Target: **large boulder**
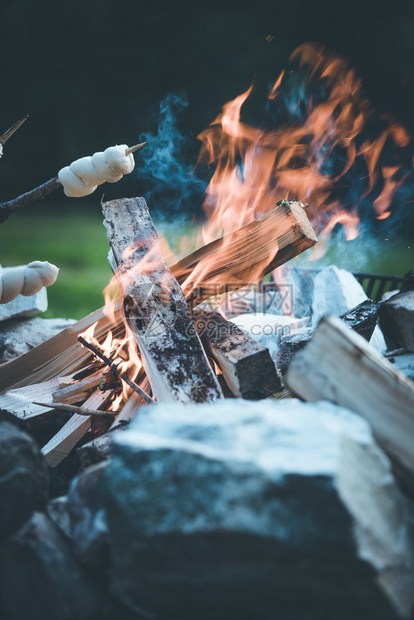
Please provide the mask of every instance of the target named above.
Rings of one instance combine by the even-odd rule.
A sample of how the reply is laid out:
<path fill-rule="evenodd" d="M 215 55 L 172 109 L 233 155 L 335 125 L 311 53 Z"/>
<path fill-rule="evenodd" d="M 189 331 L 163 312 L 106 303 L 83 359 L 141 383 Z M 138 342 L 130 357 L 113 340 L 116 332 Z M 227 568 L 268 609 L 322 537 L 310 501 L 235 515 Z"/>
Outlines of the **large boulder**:
<path fill-rule="evenodd" d="M 137 613 L 141 610 L 167 620 L 258 620 L 329 619 L 342 620 L 374 618 L 378 620 L 409 618 L 414 598 L 413 528 L 410 507 L 394 482 L 389 461 L 376 444 L 365 420 L 330 403 L 305 404 L 293 399 L 278 402 L 229 400 L 211 405 L 158 405 L 142 409 L 130 428 L 116 437 L 107 474 L 107 521 L 111 536 L 112 588 L 117 597 Z"/>
<path fill-rule="evenodd" d="M 0 549 L 0 595 L 7 620 L 87 620 L 102 609 L 101 598 L 97 589 L 90 581 L 76 560 L 68 540 L 56 525 L 43 514 L 36 511 L 26 524 L 12 537 L 5 541 Z"/>
<path fill-rule="evenodd" d="M 46 505 L 48 490 L 48 468 L 37 446 L 31 437 L 17 428 L 12 423 L 1 421 L 0 426 L 0 542 L 18 530 L 35 510 L 42 510 Z"/>

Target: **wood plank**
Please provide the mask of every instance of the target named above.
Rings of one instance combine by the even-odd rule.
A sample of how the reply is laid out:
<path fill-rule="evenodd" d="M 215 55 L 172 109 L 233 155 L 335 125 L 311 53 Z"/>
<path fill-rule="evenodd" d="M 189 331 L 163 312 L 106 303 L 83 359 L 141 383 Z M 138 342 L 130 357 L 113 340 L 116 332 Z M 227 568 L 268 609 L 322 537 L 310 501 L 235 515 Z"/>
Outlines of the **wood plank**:
<path fill-rule="evenodd" d="M 10 390 L 7 393 L 0 396 L 0 409 L 24 421 L 40 416 L 51 411 L 49 408 L 44 407 L 33 404 L 33 401 L 47 402 L 53 402 L 53 393 L 59 385 L 59 378 L 57 377 L 44 382 Z"/>
<path fill-rule="evenodd" d="M 84 437 L 91 427 L 91 417 L 82 415 L 74 414 L 69 420 L 51 440 L 43 447 L 41 451 L 45 459 L 51 468 L 55 467 L 66 458 L 78 442 Z M 83 408 L 95 410 L 103 407 L 111 393 L 96 390 L 83 404 Z"/>
<path fill-rule="evenodd" d="M 414 473 L 414 383 L 397 370 L 392 364 L 369 345 L 363 337 L 348 328 L 337 317 L 325 317 L 320 323 L 310 342 L 293 359 L 287 372 L 286 383 L 295 394 L 308 401 L 328 400 L 358 413 L 370 423 L 379 442 L 391 457 L 407 469 L 412 477 Z"/>
<path fill-rule="evenodd" d="M 196 329 L 207 353 L 215 360 L 222 372 L 225 380 L 232 393 L 238 397 L 248 399 L 264 399 L 283 389 L 282 382 L 268 349 L 249 336 L 233 323 L 227 320 L 213 307 L 205 303 L 194 309 L 193 314 Z"/>
<path fill-rule="evenodd" d="M 137 342 L 146 372 L 156 401 L 187 402 L 211 402 L 222 397 L 221 390 L 193 326 L 188 308 L 181 288 L 166 264 L 160 246 L 158 236 L 143 198 L 113 200 L 101 205 L 117 271 L 117 276 L 123 290 L 123 303 L 126 320 Z"/>

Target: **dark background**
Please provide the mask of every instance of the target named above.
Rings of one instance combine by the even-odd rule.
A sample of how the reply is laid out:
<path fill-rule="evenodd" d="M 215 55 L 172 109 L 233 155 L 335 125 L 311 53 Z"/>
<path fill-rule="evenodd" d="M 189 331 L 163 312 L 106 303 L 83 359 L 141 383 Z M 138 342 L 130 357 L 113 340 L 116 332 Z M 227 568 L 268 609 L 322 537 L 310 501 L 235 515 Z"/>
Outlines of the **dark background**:
<path fill-rule="evenodd" d="M 55 176 L 60 168 L 77 158 L 118 143 L 136 144 L 152 126 L 157 105 L 169 93 L 186 93 L 189 102 L 180 121 L 187 134 L 194 136 L 208 125 L 224 103 L 244 91 L 254 79 L 259 88 L 267 88 L 276 78 L 293 50 L 302 43 L 314 41 L 345 55 L 361 77 L 368 97 L 379 112 L 388 111 L 411 130 L 414 126 L 414 3 L 406 0 L 383 3 L 356 1 L 324 3 L 252 0 L 249 6 L 236 2 L 172 3 L 102 0 L 36 0 L 1 1 L 0 12 L 1 35 L 0 44 L 1 106 L 0 133 L 25 114 L 31 117 L 6 146 L 2 164 L 0 201 L 9 199 Z"/>

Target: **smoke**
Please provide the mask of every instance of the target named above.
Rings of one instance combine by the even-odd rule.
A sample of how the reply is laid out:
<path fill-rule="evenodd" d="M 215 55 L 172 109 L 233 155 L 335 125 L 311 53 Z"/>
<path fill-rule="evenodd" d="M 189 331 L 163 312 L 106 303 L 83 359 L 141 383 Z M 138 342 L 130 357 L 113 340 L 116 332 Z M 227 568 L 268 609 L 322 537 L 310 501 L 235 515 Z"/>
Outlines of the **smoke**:
<path fill-rule="evenodd" d="M 141 141 L 148 141 L 147 145 L 140 156 L 136 172 L 141 193 L 145 196 L 152 212 L 159 217 L 173 218 L 171 216 L 192 217 L 201 213 L 204 194 L 208 180 L 201 178 L 200 173 L 196 175 L 193 169 L 199 147 L 198 140 L 184 129 L 185 124 L 183 120 L 188 103 L 186 94 L 169 94 L 159 105 L 158 109 L 153 113 L 152 122 L 157 126 L 154 130 L 141 135 Z"/>

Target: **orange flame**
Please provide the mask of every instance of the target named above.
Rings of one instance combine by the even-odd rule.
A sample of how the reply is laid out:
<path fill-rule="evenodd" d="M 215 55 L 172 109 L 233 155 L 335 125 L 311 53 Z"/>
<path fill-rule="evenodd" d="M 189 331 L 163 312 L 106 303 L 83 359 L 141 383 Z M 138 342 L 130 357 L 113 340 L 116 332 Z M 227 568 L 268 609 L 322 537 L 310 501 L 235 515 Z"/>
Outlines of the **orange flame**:
<path fill-rule="evenodd" d="M 348 240 L 358 235 L 358 200 L 349 211 L 349 205 L 340 202 L 334 192 L 340 180 L 347 183 L 345 176 L 359 156 L 363 158 L 368 174 L 367 186 L 360 199 L 366 197 L 374 188 L 379 179 L 384 185 L 380 194 L 373 202 L 373 207 L 379 219 L 387 218 L 392 200 L 404 179 L 397 180 L 398 167 L 378 167 L 379 159 L 389 138 L 396 147 L 405 147 L 411 140 L 404 128 L 391 122 L 374 141 L 366 139 L 361 146 L 361 135 L 372 112 L 368 100 L 362 96 L 360 80 L 343 59 L 314 44 L 307 44 L 299 47 L 291 56 L 290 62 L 295 62 L 305 74 L 305 83 L 323 88 L 325 97 L 310 96 L 307 113 L 303 120 L 274 129 L 256 129 L 241 122 L 241 109 L 253 87 L 225 105 L 222 113 L 199 137 L 203 144 L 199 159 L 216 167 L 208 188 L 204 208 L 209 220 L 203 231 L 203 243 L 235 229 L 274 208 L 275 202 L 281 199 L 305 201 L 311 205 L 308 214 L 315 228 L 321 232 L 325 241 L 337 222 L 341 222 Z M 286 74 L 282 71 L 268 95 L 270 102 L 278 101 Z M 338 149 L 344 161 L 339 171 L 327 172 L 329 160 Z"/>

